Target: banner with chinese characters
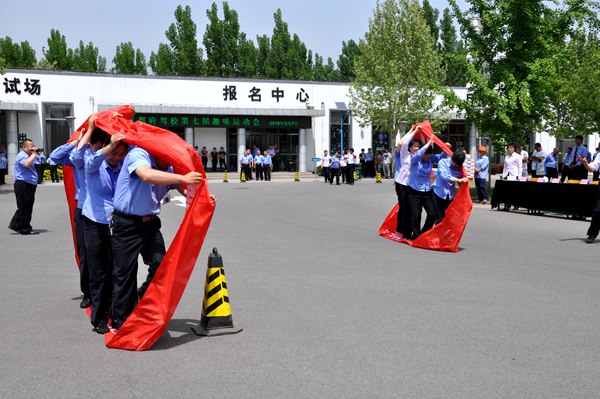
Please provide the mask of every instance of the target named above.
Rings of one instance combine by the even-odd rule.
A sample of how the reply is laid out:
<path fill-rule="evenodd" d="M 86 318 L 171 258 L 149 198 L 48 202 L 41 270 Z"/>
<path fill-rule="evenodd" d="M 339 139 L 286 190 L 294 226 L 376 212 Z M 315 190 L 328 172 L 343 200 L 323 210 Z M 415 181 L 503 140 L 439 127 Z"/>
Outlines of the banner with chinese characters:
<path fill-rule="evenodd" d="M 275 128 L 306 129 L 311 128 L 311 117 L 289 117 L 267 116 L 231 115 L 192 115 L 170 114 L 136 114 L 134 120 L 146 123 L 163 128 L 184 127 L 238 128 Z"/>

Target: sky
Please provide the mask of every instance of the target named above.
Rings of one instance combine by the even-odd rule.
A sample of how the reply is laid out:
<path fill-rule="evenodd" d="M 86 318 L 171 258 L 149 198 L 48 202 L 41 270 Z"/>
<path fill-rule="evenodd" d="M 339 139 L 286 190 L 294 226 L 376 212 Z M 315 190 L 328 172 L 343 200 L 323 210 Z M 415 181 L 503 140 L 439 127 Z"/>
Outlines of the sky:
<path fill-rule="evenodd" d="M 75 48 L 81 39 L 86 44 L 91 41 L 98 48 L 101 55 L 107 58 L 107 67 L 111 67 L 116 48 L 120 43 L 130 41 L 143 52 L 148 60 L 151 52 L 156 52 L 160 42 L 168 43 L 164 33 L 170 24 L 175 22 L 174 12 L 178 5 L 190 5 L 192 12 L 192 18 L 197 26 L 197 37 L 200 48 L 207 21 L 206 12 L 214 1 L 146 0 L 106 0 L 102 1 L 82 0 L 62 0 L 58 1 L 36 0 L 6 1 L 2 6 L 3 19 L 0 28 L 0 37 L 10 36 L 16 42 L 28 41 L 35 51 L 38 60 L 43 58 L 42 47 L 46 46 L 51 29 L 58 29 L 66 38 L 68 47 Z M 279 7 L 292 37 L 295 32 L 309 49 L 325 58 L 330 57 L 336 62 L 341 52 L 342 42 L 352 40 L 358 42 L 368 29 L 368 22 L 371 17 L 377 0 L 229 0 L 229 7 L 237 12 L 241 30 L 256 44 L 256 36 L 266 34 L 271 37 L 274 25 L 273 14 Z M 430 0 L 431 6 L 441 11 L 450 5 L 444 0 Z M 222 20 L 222 1 L 216 1 L 219 11 L 219 16 Z M 464 6 L 464 1 L 458 0 L 458 5 Z"/>

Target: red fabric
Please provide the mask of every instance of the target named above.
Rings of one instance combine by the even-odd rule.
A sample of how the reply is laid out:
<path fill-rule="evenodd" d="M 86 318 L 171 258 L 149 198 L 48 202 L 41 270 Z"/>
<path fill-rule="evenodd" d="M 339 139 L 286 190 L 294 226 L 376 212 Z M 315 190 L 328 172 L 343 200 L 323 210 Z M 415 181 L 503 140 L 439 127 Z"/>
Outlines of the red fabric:
<path fill-rule="evenodd" d="M 441 251 L 458 252 L 460 240 L 462 236 L 472 210 L 472 203 L 468 184 L 461 184 L 459 189 L 454 199 L 450 204 L 442 221 L 413 241 L 402 238 L 401 234 L 396 232 L 397 216 L 399 206 L 397 203 L 384 221 L 379 230 L 379 235 L 394 241 L 404 243 L 415 247 Z M 427 141 L 434 134 L 428 120 L 416 125 L 422 125 L 419 133 L 421 141 Z M 451 155 L 452 151 L 444 144 L 440 138 L 434 135 L 434 143 L 441 147 L 443 151 Z"/>
<path fill-rule="evenodd" d="M 188 187 L 188 207 L 179 229 L 147 291 L 132 313 L 116 334 L 109 333 L 105 335 L 105 344 L 111 348 L 134 350 L 147 350 L 157 341 L 167 327 L 183 293 L 195 264 L 214 212 L 214 205 L 210 199 L 206 177 L 200 158 L 189 144 L 172 132 L 143 123 L 129 120 L 134 112 L 120 108 L 99 113 L 96 125 L 110 134 L 124 133 L 126 137 L 123 141 L 140 146 L 153 155 L 171 164 L 176 173 L 184 174 L 194 171 L 200 172 L 204 177 L 203 181 L 195 187 Z M 121 113 L 124 117 L 112 117 L 114 111 Z M 74 137 L 79 136 L 77 131 Z"/>

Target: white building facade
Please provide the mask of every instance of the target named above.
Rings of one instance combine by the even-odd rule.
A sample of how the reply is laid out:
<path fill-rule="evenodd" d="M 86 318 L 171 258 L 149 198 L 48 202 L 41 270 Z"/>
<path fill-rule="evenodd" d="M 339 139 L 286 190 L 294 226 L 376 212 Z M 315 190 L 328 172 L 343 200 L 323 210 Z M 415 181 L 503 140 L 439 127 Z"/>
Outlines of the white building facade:
<path fill-rule="evenodd" d="M 136 110 L 135 119 L 173 131 L 193 146 L 219 149 L 223 147 L 228 154 L 229 170 L 237 170 L 240 156 L 246 148 L 258 147 L 263 151 L 272 145 L 278 147 L 279 157 L 276 161 L 275 170 L 300 171 L 313 171 L 317 165 L 311 158 L 320 157 L 325 149 L 331 151 L 352 147 L 357 153 L 372 147 L 375 152 L 393 146 L 394 135 L 383 132 L 372 126 L 362 127 L 349 108 L 349 83 L 208 78 L 162 77 L 19 70 L 7 70 L 3 77 L 3 86 L 0 92 L 0 143 L 6 144 L 9 161 L 9 175 L 12 175 L 13 162 L 23 139 L 30 138 L 48 154 L 55 148 L 66 142 L 72 130 L 80 126 L 92 113 L 125 104 L 132 104 Z M 476 146 L 480 144 L 476 129 L 467 126 L 463 115 L 455 114 L 442 138 L 449 141 L 457 148 L 464 148 L 474 156 Z M 454 88 L 459 96 L 466 96 L 466 88 Z"/>

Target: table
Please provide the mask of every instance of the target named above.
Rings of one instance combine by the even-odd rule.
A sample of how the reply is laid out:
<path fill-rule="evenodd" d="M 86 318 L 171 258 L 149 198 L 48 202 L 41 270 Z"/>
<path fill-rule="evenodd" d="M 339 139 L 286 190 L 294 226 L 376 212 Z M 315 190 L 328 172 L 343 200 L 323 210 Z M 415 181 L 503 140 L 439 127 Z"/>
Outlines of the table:
<path fill-rule="evenodd" d="M 598 185 L 582 184 L 547 183 L 530 182 L 500 180 L 495 183 L 491 204 L 492 209 L 496 208 L 500 209 L 500 204 L 511 205 L 517 208 L 523 208 L 529 211 L 540 211 L 553 212 L 568 215 L 587 216 L 591 216 L 596 204 L 596 198 L 599 189 Z"/>

